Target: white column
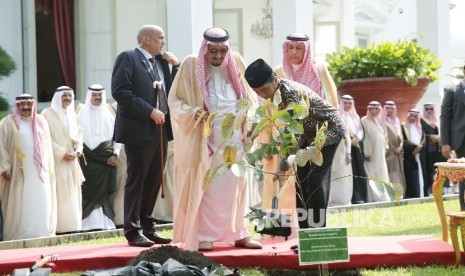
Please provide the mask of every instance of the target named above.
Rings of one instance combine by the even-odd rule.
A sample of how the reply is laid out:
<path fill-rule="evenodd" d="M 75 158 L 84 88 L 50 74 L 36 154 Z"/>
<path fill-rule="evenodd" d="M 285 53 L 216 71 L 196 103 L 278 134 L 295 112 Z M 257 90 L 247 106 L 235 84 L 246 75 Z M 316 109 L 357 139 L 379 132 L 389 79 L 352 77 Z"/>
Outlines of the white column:
<path fill-rule="evenodd" d="M 287 35 L 294 33 L 303 33 L 309 35 L 312 39 L 313 35 L 313 1 L 305 0 L 272 0 L 273 18 L 273 29 L 271 67 L 282 63 L 282 45 Z"/>
<path fill-rule="evenodd" d="M 451 70 L 450 35 L 450 24 L 449 1 L 439 0 L 417 0 L 417 21 L 419 41 L 420 44 L 430 49 L 442 61 L 442 66 L 439 70 L 439 76 L 440 80 L 431 84 L 423 97 L 418 104 L 418 108 L 422 107 L 423 103 L 431 101 L 438 105 L 441 103 L 441 96 L 443 92 L 443 88 L 447 85 L 451 83 L 451 78 L 446 74 L 450 74 Z"/>
<path fill-rule="evenodd" d="M 35 87 L 27 85 L 25 91 L 24 85 L 23 71 L 29 70 L 31 66 L 35 64 L 34 62 L 25 64 L 26 68 L 23 65 L 23 51 L 26 51 L 29 45 L 23 45 L 23 28 L 22 1 L 10 0 L 0 0 L 0 28 L 0 45 L 16 63 L 16 69 L 10 76 L 2 78 L 0 81 L 0 91 L 3 95 L 2 96 L 9 102 L 11 108 L 14 98 L 18 95 L 24 92 L 37 96 Z M 33 8 L 34 1 L 24 1 L 24 5 L 30 4 Z"/>
<path fill-rule="evenodd" d="M 355 36 L 354 13 L 354 0 L 341 0 L 340 3 L 341 7 L 340 12 L 341 10 L 340 31 L 340 46 L 354 47 L 355 43 Z"/>
<path fill-rule="evenodd" d="M 116 2 L 109 0 L 102 0 L 98 1 L 88 0 L 81 0 L 76 3 L 77 15 L 77 24 L 76 41 L 76 66 L 77 70 L 76 79 L 76 98 L 84 103 L 88 86 L 95 83 L 99 83 L 105 87 L 107 94 L 107 98 L 111 100 L 111 77 L 116 49 L 114 31 L 114 6 Z M 132 42 L 136 39 L 132 39 Z"/>
<path fill-rule="evenodd" d="M 166 33 L 169 50 L 175 54 L 182 61 L 187 55 L 196 54 L 203 39 L 203 32 L 208 28 L 212 27 L 213 23 L 213 7 L 212 0 L 167 0 L 167 29 Z"/>

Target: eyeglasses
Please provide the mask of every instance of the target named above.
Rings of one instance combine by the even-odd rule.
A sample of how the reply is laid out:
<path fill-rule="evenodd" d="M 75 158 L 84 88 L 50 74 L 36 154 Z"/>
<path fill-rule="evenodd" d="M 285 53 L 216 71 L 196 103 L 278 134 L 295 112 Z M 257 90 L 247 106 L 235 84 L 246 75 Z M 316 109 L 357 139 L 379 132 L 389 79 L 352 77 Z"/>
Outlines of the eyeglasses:
<path fill-rule="evenodd" d="M 434 111 L 434 108 L 425 108 L 426 111 Z"/>
<path fill-rule="evenodd" d="M 370 107 L 367 109 L 372 110 L 380 110 L 380 108 L 378 107 Z"/>

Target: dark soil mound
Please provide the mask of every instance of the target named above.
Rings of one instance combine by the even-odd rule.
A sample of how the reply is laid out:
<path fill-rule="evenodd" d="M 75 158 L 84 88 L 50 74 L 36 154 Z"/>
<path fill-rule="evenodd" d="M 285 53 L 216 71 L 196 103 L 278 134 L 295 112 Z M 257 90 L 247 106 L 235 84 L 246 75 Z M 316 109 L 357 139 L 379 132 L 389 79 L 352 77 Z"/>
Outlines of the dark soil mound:
<path fill-rule="evenodd" d="M 151 249 L 143 251 L 137 256 L 129 261 L 127 265 L 130 266 L 135 266 L 141 261 L 145 261 L 162 264 L 166 262 L 170 258 L 174 259 L 181 263 L 185 265 L 190 265 L 195 266 L 201 269 L 210 265 L 219 266 L 219 265 L 199 252 L 187 251 L 181 250 L 175 246 L 163 246 Z"/>

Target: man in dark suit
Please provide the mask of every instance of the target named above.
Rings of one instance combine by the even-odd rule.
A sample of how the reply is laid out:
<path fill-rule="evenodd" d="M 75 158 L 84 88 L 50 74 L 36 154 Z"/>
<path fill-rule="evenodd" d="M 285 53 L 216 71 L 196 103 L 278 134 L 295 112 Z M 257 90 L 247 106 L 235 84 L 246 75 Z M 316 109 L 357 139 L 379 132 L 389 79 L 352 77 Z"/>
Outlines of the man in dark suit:
<path fill-rule="evenodd" d="M 442 155 L 446 158 L 451 158 L 451 150 L 455 150 L 457 158 L 465 157 L 465 81 L 460 82 L 455 89 L 451 88 L 445 88 L 444 98 L 441 106 L 440 125 L 440 132 L 442 145 L 441 148 Z M 459 182 L 459 198 L 461 210 L 465 210 L 465 201 L 464 197 L 465 187 L 465 182 Z M 464 67 L 464 75 L 465 73 L 465 65 Z"/>
<path fill-rule="evenodd" d="M 168 140 L 172 140 L 172 134 L 167 103 L 167 95 L 180 63 L 172 53 L 166 52 L 162 54 L 163 47 L 166 43 L 163 29 L 155 25 L 144 25 L 139 30 L 137 36 L 138 45 L 135 49 L 122 52 L 117 56 L 112 73 L 112 95 L 118 104 L 114 133 L 115 142 L 124 143 L 127 160 L 127 179 L 125 187 L 124 204 L 124 233 L 129 245 L 149 247 L 155 243 L 164 244 L 171 242 L 171 239 L 162 238 L 155 231 L 152 213 L 163 178 L 163 170 L 166 159 L 167 144 Z M 173 67 L 170 73 L 169 63 Z"/>

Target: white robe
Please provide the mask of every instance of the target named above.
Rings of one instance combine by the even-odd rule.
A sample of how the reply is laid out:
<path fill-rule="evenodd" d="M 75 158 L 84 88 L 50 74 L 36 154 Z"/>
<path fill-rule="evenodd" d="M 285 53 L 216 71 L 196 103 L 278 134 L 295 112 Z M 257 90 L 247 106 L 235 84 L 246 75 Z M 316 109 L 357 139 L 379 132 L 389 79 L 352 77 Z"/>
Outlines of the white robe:
<path fill-rule="evenodd" d="M 82 195 L 81 186 L 85 179 L 81 170 L 78 159 L 70 161 L 64 161 L 65 153 L 74 152 L 77 147 L 82 147 L 82 134 L 79 129 L 79 142 L 71 138 L 68 130 L 62 122 L 59 115 L 51 108 L 43 109 L 42 114 L 50 125 L 54 158 L 57 188 L 57 202 L 58 204 L 57 233 L 69 232 L 73 232 L 82 230 Z M 76 125 L 78 124 L 76 120 Z"/>
<path fill-rule="evenodd" d="M 2 178 L 0 181 L 0 197 L 4 219 L 4 241 L 12 240 L 54 236 L 56 227 L 56 191 L 53 160 L 53 156 L 50 135 L 47 123 L 41 117 L 44 126 L 43 139 L 43 156 L 42 163 L 44 167 L 44 180 L 40 179 L 38 172 L 34 163 L 34 153 L 33 134 L 30 120 L 20 120 L 19 130 L 13 121 L 12 116 L 7 116 L 0 124 L 0 134 L 1 138 L 0 149 L 2 153 L 0 163 L 0 172 L 11 170 L 11 179 L 8 181 Z M 18 148 L 24 154 L 24 158 L 20 160 L 17 153 Z"/>
<path fill-rule="evenodd" d="M 367 176 L 382 180 L 388 182 L 390 181 L 385 156 L 386 151 L 388 147 L 387 138 L 382 128 L 376 123 L 366 116 L 361 119 L 361 123 L 365 132 L 363 143 L 364 156 L 370 158 L 370 162 L 365 160 L 364 164 Z M 367 194 L 368 202 L 389 201 L 388 196 L 381 196 L 377 193 L 372 180 L 371 179 Z"/>
<path fill-rule="evenodd" d="M 208 186 L 204 192 L 203 187 L 203 180 L 207 171 L 211 166 L 208 154 L 206 138 L 202 134 L 204 124 L 200 124 L 195 128 L 195 114 L 198 110 L 203 109 L 203 97 L 198 85 L 195 75 L 196 56 L 189 56 L 184 59 L 171 88 L 168 99 L 172 119 L 174 138 L 174 168 L 173 179 L 174 183 L 173 242 L 182 243 L 182 247 L 188 250 L 198 250 L 199 236 L 204 240 L 217 241 L 233 240 L 242 237 L 247 230 L 245 215 L 246 196 L 245 177 L 238 178 L 236 182 L 229 181 L 228 185 L 218 185 L 218 180 Z M 236 53 L 231 53 L 242 73 L 245 67 L 242 57 Z M 216 132 L 214 139 L 218 142 L 223 136 Z M 248 96 L 255 96 L 254 92 L 247 87 Z M 217 107 L 214 100 L 212 100 L 213 108 Z M 230 85 L 224 85 L 225 90 Z M 227 178 L 232 176 L 223 175 Z M 227 237 L 228 233 L 233 235 Z"/>
<path fill-rule="evenodd" d="M 246 205 L 245 190 L 246 177 L 237 177 L 229 170 L 224 173 L 213 180 L 206 188 L 203 195 L 199 210 L 199 223 L 197 236 L 200 241 L 232 241 L 241 239 L 249 235 L 246 227 L 236 230 L 228 223 L 223 223 L 231 220 L 236 212 L 245 212 Z M 216 152 L 210 159 L 212 168 L 223 164 L 223 148 L 219 149 L 224 140 L 222 136 L 222 123 L 227 113 L 235 113 L 236 107 L 237 97 L 231 85 L 227 83 L 224 76 L 217 67 L 210 67 L 210 86 L 209 86 L 212 111 L 217 113 L 213 123 L 213 132 L 214 142 L 211 149 Z M 234 144 L 241 145 L 242 131 L 235 131 L 230 141 Z M 243 151 L 238 146 L 237 160 L 241 158 Z M 237 197 L 241 199 L 239 204 L 235 205 Z"/>

